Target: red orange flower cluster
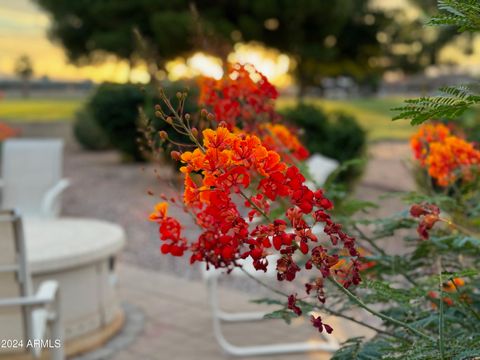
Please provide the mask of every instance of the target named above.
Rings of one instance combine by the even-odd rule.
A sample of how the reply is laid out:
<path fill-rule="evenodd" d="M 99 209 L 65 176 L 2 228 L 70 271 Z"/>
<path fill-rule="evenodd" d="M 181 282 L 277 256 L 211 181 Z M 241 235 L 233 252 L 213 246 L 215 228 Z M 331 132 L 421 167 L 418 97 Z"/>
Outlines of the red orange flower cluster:
<path fill-rule="evenodd" d="M 451 185 L 460 179 L 464 181 L 471 181 L 473 178 L 473 170 L 480 165 L 480 151 L 475 148 L 473 144 L 456 135 L 452 134 L 449 128 L 441 124 L 428 124 L 421 127 L 418 133 L 413 136 L 411 140 L 411 146 L 415 156 L 422 166 L 426 168 L 430 176 L 435 179 L 438 185 L 444 187 Z"/>
<path fill-rule="evenodd" d="M 301 143 L 295 133 L 295 129 L 290 129 L 286 126 L 282 124 L 277 124 L 267 123 L 262 128 L 264 135 L 262 136 L 263 144 L 269 149 L 282 153 L 282 158 L 291 164 L 293 161 L 292 157 L 298 160 L 304 160 L 308 158 L 309 154 L 308 150 Z"/>
<path fill-rule="evenodd" d="M 461 278 L 454 278 L 442 284 L 442 291 L 449 293 L 454 293 L 458 291 L 460 287 L 465 286 L 465 281 Z M 432 300 L 440 298 L 438 292 L 434 291 L 430 291 L 426 296 Z M 443 302 L 449 306 L 453 306 L 454 302 L 452 298 L 446 296 L 442 298 Z M 467 301 L 472 301 L 469 297 L 462 293 L 461 298 Z M 436 308 L 437 306 L 435 302 L 432 302 L 432 308 Z"/>
<path fill-rule="evenodd" d="M 265 76 L 259 72 L 251 65 L 234 64 L 230 69 L 227 75 L 219 80 L 204 77 L 200 81 L 200 89 L 199 104 L 206 107 L 214 113 L 214 119 L 218 122 L 225 123 L 227 128 L 232 131 L 240 131 L 256 135 L 261 139 L 264 146 L 279 153 L 282 159 L 288 163 L 292 163 L 296 160 L 305 160 L 309 155 L 308 150 L 302 145 L 297 136 L 295 128 L 276 123 L 280 116 L 275 110 L 275 100 L 278 96 L 278 92 Z"/>
<path fill-rule="evenodd" d="M 217 120 L 225 122 L 229 130 L 239 127 L 249 132 L 255 128 L 258 121 L 258 117 L 262 117 L 267 121 L 273 121 L 277 116 L 274 107 L 274 100 L 278 97 L 278 93 L 276 89 L 263 74 L 259 72 L 251 65 L 234 64 L 230 68 L 226 76 L 219 80 L 211 78 L 202 78 L 200 81 L 200 92 L 199 101 L 200 105 L 210 108 L 213 112 Z"/>
<path fill-rule="evenodd" d="M 428 155 L 428 147 L 430 143 L 437 142 L 443 142 L 445 138 L 452 135 L 450 128 L 445 125 L 441 123 L 426 123 L 420 127 L 417 133 L 412 136 L 410 143 L 415 159 L 419 160 L 423 166 Z"/>
<path fill-rule="evenodd" d="M 278 280 L 292 281 L 300 269 L 293 256 L 298 252 L 307 256 L 306 269 L 319 269 L 320 279 L 335 275 L 346 287 L 360 282 L 358 252 L 355 246 L 355 239 L 342 231 L 341 225 L 334 222 L 328 212 L 334 207 L 321 190 L 314 191 L 305 186 L 305 179 L 298 169 L 283 162 L 278 153 L 265 147 L 257 136 L 232 132 L 221 126 L 215 130 L 209 129 L 203 131 L 203 141 L 195 150 L 181 153 L 182 171 L 185 178 L 184 203 L 202 232 L 195 240 L 188 240 L 183 236 L 180 223 L 167 215 L 166 204 L 158 204 L 150 219 L 159 224 L 160 239 L 163 243 L 162 252 L 180 256 L 186 251 L 191 251 L 190 262 L 204 261 L 208 266 L 230 270 L 239 265 L 238 260 L 250 258 L 256 269 L 266 271 L 268 263 L 267 256 L 276 253 L 280 255 L 276 266 Z M 270 209 L 280 204 L 288 204 L 283 218 L 272 219 Z M 318 280 L 307 287 L 309 292 L 313 290 L 324 300 L 322 281 Z M 317 224 L 322 224 L 324 234 L 329 242 L 321 242 L 311 229 Z M 349 261 L 350 265 L 334 269 L 341 256 Z M 343 256 L 338 254 L 344 249 Z M 253 187 L 253 194 L 248 194 Z"/>

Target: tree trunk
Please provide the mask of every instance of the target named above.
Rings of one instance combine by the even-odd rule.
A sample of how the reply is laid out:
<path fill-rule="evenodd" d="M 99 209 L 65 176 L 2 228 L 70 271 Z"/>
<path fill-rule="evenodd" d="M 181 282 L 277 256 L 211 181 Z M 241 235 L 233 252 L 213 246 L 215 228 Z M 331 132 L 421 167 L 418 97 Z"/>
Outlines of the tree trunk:
<path fill-rule="evenodd" d="M 21 89 L 21 93 L 23 98 L 29 98 L 30 96 L 30 83 L 29 79 L 25 78 L 23 78 L 22 81 Z"/>

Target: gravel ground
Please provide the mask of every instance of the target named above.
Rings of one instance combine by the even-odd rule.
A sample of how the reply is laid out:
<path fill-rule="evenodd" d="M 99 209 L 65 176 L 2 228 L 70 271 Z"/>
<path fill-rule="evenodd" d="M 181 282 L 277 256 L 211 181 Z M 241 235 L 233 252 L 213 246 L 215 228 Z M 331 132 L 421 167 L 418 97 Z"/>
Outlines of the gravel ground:
<path fill-rule="evenodd" d="M 188 278 L 199 278 L 199 271 L 186 264 L 187 259 L 160 256 L 158 248 L 157 232 L 154 225 L 145 220 L 157 199 L 147 194 L 148 190 L 169 195 L 179 194 L 179 178 L 166 166 L 143 165 L 122 163 L 115 152 L 102 152 L 98 153 L 86 152 L 70 146 L 65 153 L 65 175 L 72 180 L 72 185 L 66 192 L 63 198 L 63 215 L 70 216 L 98 218 L 118 223 L 125 228 L 128 238 L 126 248 L 122 255 L 122 261 L 154 270 L 173 272 Z M 411 190 L 415 187 L 405 162 L 409 157 L 408 144 L 396 142 L 380 142 L 370 146 L 370 160 L 363 178 L 356 190 L 357 197 L 366 200 L 374 200 L 387 192 Z M 401 203 L 395 198 L 381 199 L 381 207 L 373 212 L 371 216 L 392 214 L 402 209 Z M 186 215 L 175 209 L 174 212 L 181 217 Z"/>

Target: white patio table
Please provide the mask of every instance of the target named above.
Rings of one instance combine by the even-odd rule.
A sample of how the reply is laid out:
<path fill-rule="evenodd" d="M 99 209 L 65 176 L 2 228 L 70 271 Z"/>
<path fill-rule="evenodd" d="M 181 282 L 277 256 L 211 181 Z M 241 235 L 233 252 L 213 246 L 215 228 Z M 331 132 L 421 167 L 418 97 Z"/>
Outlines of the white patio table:
<path fill-rule="evenodd" d="M 83 352 L 99 345 L 119 330 L 123 323 L 124 315 L 119 305 L 115 287 L 116 283 L 115 267 L 117 255 L 124 245 L 126 240 L 124 231 L 119 225 L 92 219 L 68 218 L 47 219 L 25 218 L 24 224 L 28 261 L 35 286 L 46 279 L 54 279 L 60 283 L 61 308 L 67 344 L 67 355 Z"/>

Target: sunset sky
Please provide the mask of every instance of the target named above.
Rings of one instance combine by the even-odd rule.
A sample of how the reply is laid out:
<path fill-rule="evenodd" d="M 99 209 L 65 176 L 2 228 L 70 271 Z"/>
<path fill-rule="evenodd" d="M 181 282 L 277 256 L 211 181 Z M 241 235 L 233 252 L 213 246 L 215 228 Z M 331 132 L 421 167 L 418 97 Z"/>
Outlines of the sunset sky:
<path fill-rule="evenodd" d="M 68 64 L 62 48 L 49 40 L 47 36 L 49 21 L 47 14 L 43 12 L 30 0 L 0 0 L 0 77 L 8 77 L 13 76 L 14 62 L 21 54 L 27 54 L 32 59 L 34 66 L 34 72 L 36 77 L 47 75 L 51 78 L 75 80 L 89 79 L 98 82 L 106 80 L 123 82 L 128 80 L 128 68 L 126 63 L 113 59 L 102 65 L 79 67 Z M 267 75 L 276 79 L 277 84 L 288 83 L 289 79 L 284 75 L 290 65 L 288 57 L 277 53 L 266 53 L 261 49 L 254 49 L 239 45 L 232 59 L 251 62 Z M 186 61 L 176 61 L 170 65 L 173 76 L 179 76 L 184 73 L 193 74 L 206 71 L 210 76 L 217 76 L 221 70 L 219 64 L 211 61 L 200 53 L 193 59 Z M 131 74 L 133 81 L 147 81 L 146 74 L 142 69 L 138 69 Z M 405 0 L 393 0 L 387 4 L 398 6 L 405 4 Z M 475 57 L 462 59 L 462 63 L 467 64 L 475 61 Z M 451 56 L 458 57 L 458 53 L 453 52 Z M 449 57 L 449 52 L 444 56 Z"/>
<path fill-rule="evenodd" d="M 24 54 L 31 58 L 34 66 L 34 73 L 36 77 L 46 76 L 57 79 L 79 80 L 88 79 L 98 82 L 107 80 L 112 81 L 124 82 L 128 80 L 128 67 L 126 62 L 113 59 L 101 65 L 79 67 L 69 64 L 62 48 L 48 39 L 47 33 L 50 21 L 48 15 L 41 10 L 32 2 L 28 0 L 0 0 L 0 77 L 13 77 L 15 59 Z M 254 63 L 258 69 L 274 80 L 278 85 L 287 84 L 290 79 L 285 74 L 290 67 L 289 58 L 274 51 L 266 52 L 256 47 L 246 47 L 239 44 L 235 53 L 231 56 L 232 60 Z M 185 61 L 180 59 L 169 64 L 168 68 L 173 78 L 177 78 L 182 75 L 194 75 L 201 72 L 207 75 L 217 77 L 221 76 L 222 69 L 221 65 L 202 54 L 198 54 L 192 58 Z M 140 68 L 133 71 L 130 75 L 133 81 L 148 81 L 148 76 L 144 69 Z"/>

